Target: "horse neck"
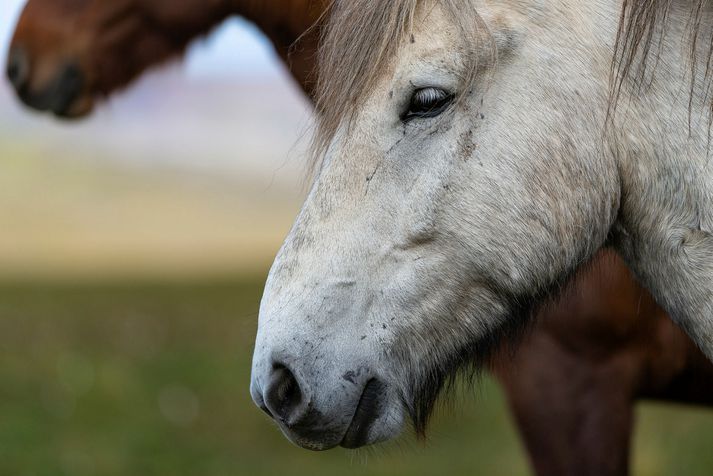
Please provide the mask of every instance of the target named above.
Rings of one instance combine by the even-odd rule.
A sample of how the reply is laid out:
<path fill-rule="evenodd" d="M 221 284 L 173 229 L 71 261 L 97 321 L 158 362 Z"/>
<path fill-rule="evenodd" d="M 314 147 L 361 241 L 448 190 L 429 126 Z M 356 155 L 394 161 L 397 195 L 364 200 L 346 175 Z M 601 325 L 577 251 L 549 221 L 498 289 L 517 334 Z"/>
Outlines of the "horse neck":
<path fill-rule="evenodd" d="M 323 12 L 327 7 L 328 0 L 229 0 L 233 13 L 240 15 L 253 22 L 263 31 L 273 44 L 278 54 L 286 64 L 294 77 L 309 96 L 313 89 L 313 74 L 319 38 L 318 28 L 312 28 L 319 20 Z"/>
<path fill-rule="evenodd" d="M 707 41 L 697 41 L 697 63 L 694 69 L 683 51 L 690 43 L 689 21 L 690 17 L 688 6 L 673 2 L 664 38 L 656 37 L 647 64 L 649 73 L 641 80 L 626 80 L 614 114 L 615 145 L 625 187 L 640 188 L 643 195 L 670 197 L 668 207 L 693 207 L 689 210 L 668 210 L 676 216 L 691 216 L 704 228 L 713 229 L 713 212 L 710 189 L 713 184 L 713 162 L 710 155 L 713 150 L 713 137 L 710 87 L 711 79 L 706 63 L 711 47 Z M 702 37 L 713 33 L 713 15 L 703 27 Z M 642 207 L 649 208 L 650 202 L 643 201 Z M 691 76 L 696 76 L 691 87 Z"/>
<path fill-rule="evenodd" d="M 713 131 L 710 127 L 710 97 L 708 87 L 712 81 L 705 68 L 710 45 L 707 41 L 698 41 L 698 67 L 692 71 L 690 62 L 682 54 L 683 48 L 690 44 L 689 24 L 690 12 L 687 5 L 672 2 L 664 39 L 654 38 L 654 52 L 649 59 L 650 73 L 642 87 L 629 81 L 615 112 L 616 149 L 619 165 L 622 193 L 620 217 L 613 234 L 620 251 L 641 282 L 652 291 L 676 321 L 684 327 L 709 357 L 713 359 L 713 161 Z M 701 37 L 707 37 L 713 29 L 713 19 L 708 15 L 703 21 Z M 695 87 L 691 90 L 692 73 Z"/>

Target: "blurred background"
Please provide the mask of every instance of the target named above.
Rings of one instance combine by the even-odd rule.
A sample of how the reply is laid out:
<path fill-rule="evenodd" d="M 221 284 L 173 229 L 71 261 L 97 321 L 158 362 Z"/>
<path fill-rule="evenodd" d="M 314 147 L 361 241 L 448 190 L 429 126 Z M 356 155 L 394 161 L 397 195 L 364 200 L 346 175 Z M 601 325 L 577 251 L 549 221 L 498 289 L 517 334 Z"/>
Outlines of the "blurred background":
<path fill-rule="evenodd" d="M 439 413 L 427 443 L 408 438 L 384 448 L 315 454 L 293 447 L 251 402 L 248 393 L 249 369 L 259 301 L 268 267 L 299 208 L 304 192 L 301 155 L 309 138 L 310 106 L 275 56 L 268 41 L 248 22 L 235 18 L 190 48 L 186 59 L 154 71 L 81 122 L 65 123 L 21 108 L 4 79 L 0 83 L 0 475 L 172 475 L 191 475 L 450 474 L 529 475 L 526 459 L 498 388 L 487 375 L 479 389 L 462 389 L 460 398 Z M 640 406 L 633 458 L 636 475 L 710 475 L 713 461 L 710 450 L 712 414 L 697 409 L 647 404 Z M 4 64 L 7 45 L 23 0 L 0 0 L 0 64 Z"/>

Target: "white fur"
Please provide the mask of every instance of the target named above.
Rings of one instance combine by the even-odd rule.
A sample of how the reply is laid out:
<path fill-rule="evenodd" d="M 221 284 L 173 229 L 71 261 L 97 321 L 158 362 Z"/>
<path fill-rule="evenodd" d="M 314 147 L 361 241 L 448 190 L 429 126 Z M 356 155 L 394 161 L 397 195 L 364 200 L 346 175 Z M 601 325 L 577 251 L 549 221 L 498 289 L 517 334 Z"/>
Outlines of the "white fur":
<path fill-rule="evenodd" d="M 616 0 L 511 1 L 478 1 L 477 8 L 498 44 L 498 62 L 484 62 L 473 92 L 459 89 L 471 46 L 465 44 L 439 7 L 422 9 L 414 27 L 414 42 L 405 41 L 390 67 L 360 104 L 353 122 L 342 124 L 307 200 L 270 273 L 261 308 L 253 374 L 253 394 L 260 394 L 269 363 L 278 354 L 299 372 L 316 395 L 314 403 L 329 415 L 331 438 L 304 438 L 287 430 L 288 436 L 306 446 L 328 447 L 338 443 L 338 432 L 346 431 L 361 389 L 343 390 L 340 374 L 358 368 L 388 384 L 386 415 L 371 428 L 371 443 L 398 434 L 406 414 L 402 403 L 439 362 L 512 319 L 520 301 L 541 296 L 591 258 L 609 237 L 641 280 L 706 353 L 713 358 L 713 167 L 707 156 L 707 103 L 696 93 L 693 98 L 691 135 L 688 128 L 688 64 L 684 61 L 686 10 L 673 7 L 652 87 L 640 93 L 625 86 L 613 121 L 605 132 L 611 63 L 620 7 Z M 467 97 L 439 118 L 403 124 L 399 118 L 415 87 L 439 86 Z"/>

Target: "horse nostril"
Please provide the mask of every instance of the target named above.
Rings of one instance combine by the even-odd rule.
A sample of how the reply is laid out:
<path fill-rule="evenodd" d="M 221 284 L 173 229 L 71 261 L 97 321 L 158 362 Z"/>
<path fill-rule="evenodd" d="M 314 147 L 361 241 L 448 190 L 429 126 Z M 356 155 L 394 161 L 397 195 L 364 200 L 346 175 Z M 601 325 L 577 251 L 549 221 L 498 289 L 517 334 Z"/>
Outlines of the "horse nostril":
<path fill-rule="evenodd" d="M 288 425 L 294 424 L 302 415 L 305 409 L 306 398 L 301 387 L 295 376 L 287 367 L 282 364 L 275 364 L 270 376 L 265 395 L 265 404 L 267 413 Z"/>
<path fill-rule="evenodd" d="M 67 63 L 58 76 L 53 87 L 50 109 L 58 115 L 63 115 L 69 110 L 77 99 L 81 94 L 84 87 L 84 76 L 79 66 L 74 63 Z"/>
<path fill-rule="evenodd" d="M 19 91 L 23 88 L 29 79 L 29 60 L 24 50 L 18 47 L 13 47 L 10 51 L 8 58 L 6 73 L 8 79 L 14 88 Z"/>

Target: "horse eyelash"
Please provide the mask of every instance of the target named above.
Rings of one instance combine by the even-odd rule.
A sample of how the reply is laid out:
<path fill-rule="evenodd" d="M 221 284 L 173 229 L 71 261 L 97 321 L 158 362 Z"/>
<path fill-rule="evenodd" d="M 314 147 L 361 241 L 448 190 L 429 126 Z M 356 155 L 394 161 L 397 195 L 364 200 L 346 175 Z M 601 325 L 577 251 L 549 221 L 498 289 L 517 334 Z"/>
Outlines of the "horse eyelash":
<path fill-rule="evenodd" d="M 446 110 L 455 100 L 455 94 L 439 88 L 433 87 L 418 89 L 413 93 L 407 110 L 401 116 L 401 120 L 406 123 L 414 119 L 428 118 L 436 117 Z M 419 105 L 428 105 L 429 103 L 436 102 L 431 108 L 426 111 L 421 111 L 413 112 L 412 109 L 417 98 L 421 100 Z M 432 95 L 425 98 L 418 98 L 419 94 L 428 94 Z"/>

